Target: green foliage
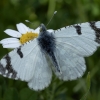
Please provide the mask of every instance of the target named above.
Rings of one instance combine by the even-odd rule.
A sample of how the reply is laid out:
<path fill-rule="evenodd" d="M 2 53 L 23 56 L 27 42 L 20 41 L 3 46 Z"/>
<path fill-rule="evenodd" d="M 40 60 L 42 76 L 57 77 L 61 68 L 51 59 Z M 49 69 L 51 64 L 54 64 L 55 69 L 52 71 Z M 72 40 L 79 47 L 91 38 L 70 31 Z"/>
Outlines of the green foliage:
<path fill-rule="evenodd" d="M 44 23 L 46 25 L 50 19 L 54 11 L 57 10 L 58 12 L 54 17 L 51 22 L 48 26 L 47 28 L 52 29 L 56 29 L 72 24 L 96 20 L 100 20 L 100 0 L 1 0 L 0 3 L 0 40 L 9 36 L 4 33 L 3 31 L 8 28 L 12 29 L 16 29 L 16 24 L 22 22 L 26 24 L 28 26 L 34 29 L 40 25 L 40 23 Z M 88 58 L 86 58 L 87 71 L 83 77 L 79 79 L 72 81 L 67 81 L 65 82 L 56 78 L 57 77 L 53 76 L 53 79 L 49 87 L 42 91 L 34 91 L 29 89 L 26 82 L 17 81 L 5 78 L 1 76 L 0 77 L 0 100 L 57 100 L 100 100 L 100 49 L 98 49 L 94 55 Z M 0 58 L 1 58 L 10 50 L 6 49 L 3 49 L 1 45 L 0 46 Z M 86 76 L 88 72 L 88 70 L 91 74 L 91 81 L 90 78 L 90 74 L 88 74 L 88 79 L 86 84 Z M 25 21 L 26 19 L 31 21 L 34 24 L 26 23 Z M 87 97 L 85 99 L 84 96 L 85 96 Z M 90 84 L 91 82 L 91 86 L 90 88 Z"/>
<path fill-rule="evenodd" d="M 90 84 L 91 86 L 90 77 L 90 72 L 88 72 L 86 83 L 88 84 L 86 84 L 87 86 L 87 91 L 83 97 L 82 96 L 81 100 L 86 100 L 89 92 L 90 90 Z"/>

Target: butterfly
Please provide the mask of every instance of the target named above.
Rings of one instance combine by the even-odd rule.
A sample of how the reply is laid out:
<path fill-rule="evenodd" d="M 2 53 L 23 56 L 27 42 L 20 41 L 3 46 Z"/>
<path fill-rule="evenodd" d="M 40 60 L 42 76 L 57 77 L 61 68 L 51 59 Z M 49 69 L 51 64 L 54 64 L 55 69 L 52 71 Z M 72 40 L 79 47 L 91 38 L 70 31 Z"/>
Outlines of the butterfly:
<path fill-rule="evenodd" d="M 29 88 L 37 91 L 38 90 L 42 90 L 47 87 L 48 87 L 51 81 L 52 77 L 52 72 L 54 72 L 56 76 L 60 79 L 65 81 L 70 80 L 74 80 L 82 76 L 84 73 L 86 69 L 86 65 L 85 62 L 84 57 L 87 57 L 93 54 L 96 50 L 99 45 L 100 47 L 100 21 L 95 21 L 91 22 L 87 22 L 79 24 L 76 24 L 64 27 L 59 29 L 52 32 L 48 32 L 44 24 L 41 24 L 40 27 L 40 32 L 38 37 L 33 40 L 31 40 L 28 42 L 13 50 L 4 56 L 0 61 L 0 74 L 6 77 L 18 80 L 18 79 L 28 82 L 28 84 Z M 51 64 L 53 65 L 51 68 Z"/>

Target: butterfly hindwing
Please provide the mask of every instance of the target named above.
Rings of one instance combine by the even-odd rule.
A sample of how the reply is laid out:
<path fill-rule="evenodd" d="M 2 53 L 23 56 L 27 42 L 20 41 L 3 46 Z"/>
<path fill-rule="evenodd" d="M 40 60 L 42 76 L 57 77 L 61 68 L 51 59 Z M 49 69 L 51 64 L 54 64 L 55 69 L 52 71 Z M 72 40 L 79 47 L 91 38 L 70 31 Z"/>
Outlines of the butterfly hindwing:
<path fill-rule="evenodd" d="M 39 53 L 37 54 L 36 61 L 38 61 L 34 63 L 34 65 L 35 67 L 36 65 L 35 70 L 33 77 L 29 82 L 28 84 L 30 88 L 34 89 L 35 90 L 41 90 L 48 86 L 50 84 L 52 76 L 52 72 L 47 60 L 45 56 L 45 54 L 43 54 L 40 50 L 39 48 Z"/>
<path fill-rule="evenodd" d="M 63 45 L 59 43 L 58 45 L 57 43 L 56 49 L 56 53 L 55 51 L 56 58 L 61 70 L 62 74 L 60 75 L 59 76 L 56 72 L 55 74 L 61 79 L 66 80 L 73 80 L 78 78 L 82 76 L 84 73 L 86 69 L 85 61 L 84 58 L 78 55 L 69 48 L 64 48 L 64 46 Z"/>

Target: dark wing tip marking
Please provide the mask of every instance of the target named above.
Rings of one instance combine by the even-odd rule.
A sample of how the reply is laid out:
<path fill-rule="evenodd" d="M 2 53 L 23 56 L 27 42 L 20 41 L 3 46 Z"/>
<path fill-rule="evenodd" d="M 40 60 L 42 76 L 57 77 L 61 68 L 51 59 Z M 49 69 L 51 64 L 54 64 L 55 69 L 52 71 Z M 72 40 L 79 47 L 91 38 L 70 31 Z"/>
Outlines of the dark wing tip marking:
<path fill-rule="evenodd" d="M 77 25 L 74 25 L 74 29 L 75 28 L 77 33 L 79 34 L 77 35 L 81 35 L 82 34 L 81 30 L 81 26 Z"/>
<path fill-rule="evenodd" d="M 23 54 L 21 50 L 21 47 L 19 47 L 18 49 L 17 47 L 17 52 L 21 59 L 22 57 L 23 59 Z"/>
<path fill-rule="evenodd" d="M 95 31 L 96 38 L 95 41 L 100 44 L 100 28 L 97 28 L 95 24 L 96 24 L 96 21 L 91 21 L 93 22 L 88 22 L 90 23 L 90 27 Z"/>
<path fill-rule="evenodd" d="M 0 65 L 0 71 L 2 75 L 7 77 L 15 79 L 17 75 L 17 73 L 12 67 L 11 62 L 11 58 L 8 53 L 3 59 L 7 60 L 6 61 L 6 66 L 3 66 L 1 62 Z M 7 71 L 7 72 L 6 73 L 6 71 Z"/>

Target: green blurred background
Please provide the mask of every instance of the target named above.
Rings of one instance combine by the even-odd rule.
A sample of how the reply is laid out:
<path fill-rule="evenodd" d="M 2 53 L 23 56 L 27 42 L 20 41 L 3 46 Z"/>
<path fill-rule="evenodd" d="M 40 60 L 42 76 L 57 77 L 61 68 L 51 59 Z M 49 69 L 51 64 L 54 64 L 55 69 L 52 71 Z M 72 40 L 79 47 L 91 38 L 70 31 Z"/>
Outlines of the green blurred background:
<path fill-rule="evenodd" d="M 8 28 L 12 29 L 16 29 L 16 24 L 22 22 L 26 24 L 28 26 L 35 29 L 37 27 L 42 23 L 47 24 L 51 17 L 54 11 L 56 10 L 58 11 L 50 23 L 47 28 L 53 29 L 57 29 L 62 27 L 65 26 L 77 23 L 80 23 L 88 21 L 94 21 L 100 20 L 100 0 L 0 0 L 0 40 L 4 38 L 9 37 L 3 31 Z M 53 77 L 52 82 L 49 87 L 43 90 L 44 91 L 39 91 L 37 92 L 29 89 L 26 82 L 17 81 L 5 78 L 1 76 L 0 77 L 0 100 L 81 100 L 100 100 L 100 49 L 99 49 L 90 57 L 86 58 L 86 60 L 87 70 L 82 78 L 72 81 L 66 81 L 66 82 L 59 80 L 54 76 Z M 0 46 L 0 58 L 1 58 L 10 50 L 6 49 L 3 49 L 1 45 Z M 26 19 L 31 21 L 34 24 L 26 23 L 25 21 Z M 88 78 L 88 81 L 86 80 L 88 72 L 91 72 L 88 76 L 89 77 L 92 79 Z M 85 94 L 86 98 L 82 98 Z M 91 88 L 90 85 L 89 85 L 91 82 Z"/>

